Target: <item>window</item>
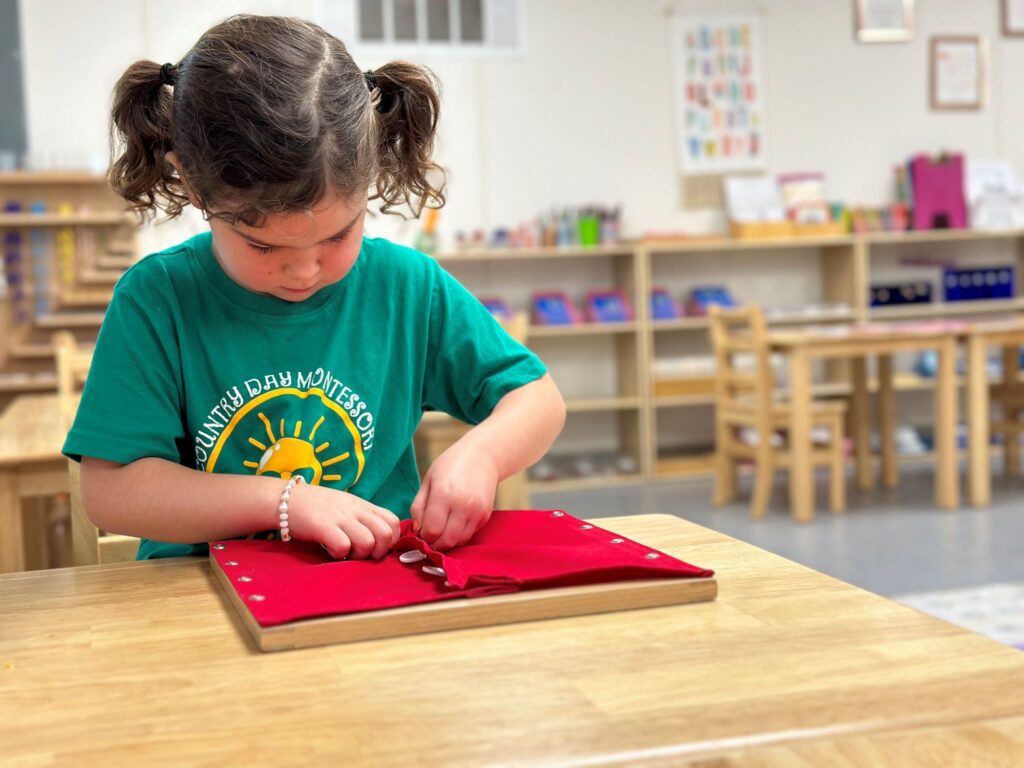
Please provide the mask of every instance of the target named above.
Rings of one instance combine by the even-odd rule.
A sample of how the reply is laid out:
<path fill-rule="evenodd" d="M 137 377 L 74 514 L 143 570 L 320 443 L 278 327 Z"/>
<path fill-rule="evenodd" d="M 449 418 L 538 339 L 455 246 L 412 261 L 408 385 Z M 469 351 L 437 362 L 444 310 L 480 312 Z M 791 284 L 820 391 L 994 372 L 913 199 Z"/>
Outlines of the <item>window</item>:
<path fill-rule="evenodd" d="M 386 49 L 388 53 L 410 53 L 517 54 L 521 52 L 522 0 L 319 0 L 315 5 L 314 15 L 322 26 L 352 46 Z"/>

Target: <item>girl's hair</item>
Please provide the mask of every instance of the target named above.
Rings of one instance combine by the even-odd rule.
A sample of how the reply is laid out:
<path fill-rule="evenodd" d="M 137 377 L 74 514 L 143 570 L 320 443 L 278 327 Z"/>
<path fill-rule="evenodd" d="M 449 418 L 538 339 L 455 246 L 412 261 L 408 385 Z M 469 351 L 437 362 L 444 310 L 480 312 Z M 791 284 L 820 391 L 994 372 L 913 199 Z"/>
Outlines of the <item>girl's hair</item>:
<path fill-rule="evenodd" d="M 137 61 L 119 78 L 113 96 L 110 179 L 113 189 L 144 217 L 162 210 L 172 219 L 189 201 L 185 184 L 206 215 L 260 227 L 268 214 L 308 210 L 329 191 L 344 197 L 370 192 L 370 199 L 382 199 L 384 212 L 407 203 L 417 216 L 422 208 L 443 206 L 443 172 L 431 159 L 440 103 L 436 79 L 429 70 L 406 62 L 392 62 L 370 73 L 361 72 L 342 42 L 315 24 L 293 18 L 238 15 L 208 30 L 178 64 L 166 67 L 151 61 Z M 164 156 L 172 149 L 180 165 L 184 180 Z"/>

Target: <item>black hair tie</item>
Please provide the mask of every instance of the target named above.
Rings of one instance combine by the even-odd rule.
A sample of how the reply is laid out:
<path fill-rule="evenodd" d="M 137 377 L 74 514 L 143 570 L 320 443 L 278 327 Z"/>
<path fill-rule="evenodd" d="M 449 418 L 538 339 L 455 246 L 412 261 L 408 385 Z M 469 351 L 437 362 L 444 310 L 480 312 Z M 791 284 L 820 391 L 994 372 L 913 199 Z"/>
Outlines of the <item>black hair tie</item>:
<path fill-rule="evenodd" d="M 160 81 L 161 85 L 175 86 L 175 78 L 171 75 L 170 71 L 173 66 L 171 63 L 166 63 L 160 66 Z"/>
<path fill-rule="evenodd" d="M 371 91 L 379 87 L 377 82 L 377 78 L 376 73 L 372 70 L 367 70 L 364 74 L 365 80 L 369 91 Z"/>

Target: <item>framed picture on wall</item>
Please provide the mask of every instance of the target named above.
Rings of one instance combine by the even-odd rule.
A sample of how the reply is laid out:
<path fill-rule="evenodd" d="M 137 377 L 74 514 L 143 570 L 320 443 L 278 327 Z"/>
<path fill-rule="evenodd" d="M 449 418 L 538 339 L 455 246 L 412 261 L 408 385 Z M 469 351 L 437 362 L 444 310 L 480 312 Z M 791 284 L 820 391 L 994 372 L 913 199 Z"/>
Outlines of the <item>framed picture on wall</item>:
<path fill-rule="evenodd" d="M 1024 0 L 1002 0 L 1001 7 L 1002 31 L 1005 36 L 1016 37 L 1024 37 Z"/>
<path fill-rule="evenodd" d="M 855 26 L 856 39 L 860 42 L 869 43 L 904 42 L 911 40 L 913 35 L 914 0 L 854 0 Z"/>
<path fill-rule="evenodd" d="M 983 43 L 981 36 L 937 36 L 930 39 L 930 105 L 933 110 L 980 110 L 983 106 L 985 85 Z"/>

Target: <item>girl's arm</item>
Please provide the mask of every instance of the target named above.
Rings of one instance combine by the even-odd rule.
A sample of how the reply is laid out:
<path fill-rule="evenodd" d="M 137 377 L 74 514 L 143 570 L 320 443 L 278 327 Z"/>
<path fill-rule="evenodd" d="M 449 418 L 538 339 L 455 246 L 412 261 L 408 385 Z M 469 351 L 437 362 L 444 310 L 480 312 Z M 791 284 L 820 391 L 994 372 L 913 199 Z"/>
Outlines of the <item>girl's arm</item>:
<path fill-rule="evenodd" d="M 161 458 L 143 458 L 126 465 L 90 457 L 83 457 L 81 473 L 82 496 L 85 513 L 102 530 L 172 543 L 194 543 L 234 537 L 279 528 L 278 505 L 286 480 L 276 477 L 203 473 Z M 399 521 L 393 514 L 353 495 L 333 489 L 299 484 L 292 491 L 289 506 L 290 533 L 294 538 L 318 541 L 335 557 L 383 557 L 399 536 Z"/>
<path fill-rule="evenodd" d="M 412 505 L 411 515 L 420 535 L 437 549 L 444 550 L 466 543 L 490 516 L 498 482 L 528 467 L 544 455 L 564 426 L 566 410 L 564 400 L 548 374 L 510 392 L 502 398 L 489 416 L 441 454 L 424 476 L 421 488 Z"/>

